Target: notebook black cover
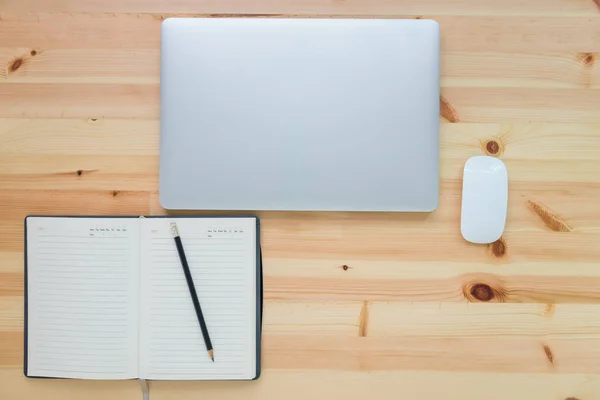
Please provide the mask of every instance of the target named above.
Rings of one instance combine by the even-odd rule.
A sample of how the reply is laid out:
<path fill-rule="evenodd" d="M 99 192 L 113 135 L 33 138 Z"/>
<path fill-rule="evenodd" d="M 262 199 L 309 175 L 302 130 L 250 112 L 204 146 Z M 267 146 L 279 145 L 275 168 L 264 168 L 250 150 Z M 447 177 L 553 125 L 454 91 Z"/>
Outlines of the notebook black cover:
<path fill-rule="evenodd" d="M 257 292 L 258 296 L 257 301 L 257 321 L 256 325 L 257 333 L 257 341 L 256 345 L 257 353 L 256 376 L 251 380 L 257 380 L 261 374 L 261 355 L 262 351 L 261 347 L 262 329 L 263 295 L 263 279 L 262 256 L 262 250 L 260 244 L 260 219 L 254 216 L 170 216 L 143 216 L 145 218 L 217 218 L 221 219 L 226 218 L 255 218 L 256 222 L 256 234 Z M 75 216 L 65 215 L 30 215 L 25 217 L 24 222 L 24 369 L 23 369 L 25 377 L 31 378 L 54 379 L 69 379 L 67 378 L 55 378 L 32 376 L 28 375 L 28 301 L 27 246 L 27 218 L 140 218 L 141 216 L 89 216 L 79 215 Z"/>

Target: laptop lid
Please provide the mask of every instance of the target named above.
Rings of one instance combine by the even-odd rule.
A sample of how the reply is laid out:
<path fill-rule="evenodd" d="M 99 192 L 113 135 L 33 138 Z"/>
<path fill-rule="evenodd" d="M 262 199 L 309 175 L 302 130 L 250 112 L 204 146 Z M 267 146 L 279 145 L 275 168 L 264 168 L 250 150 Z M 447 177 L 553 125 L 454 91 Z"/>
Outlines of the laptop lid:
<path fill-rule="evenodd" d="M 353 19 L 198 18 L 174 18 L 165 20 L 162 26 L 161 61 L 161 118 L 159 194 L 161 205 L 168 209 L 248 210 L 411 211 L 433 211 L 438 204 L 439 116 L 439 25 L 430 20 Z"/>

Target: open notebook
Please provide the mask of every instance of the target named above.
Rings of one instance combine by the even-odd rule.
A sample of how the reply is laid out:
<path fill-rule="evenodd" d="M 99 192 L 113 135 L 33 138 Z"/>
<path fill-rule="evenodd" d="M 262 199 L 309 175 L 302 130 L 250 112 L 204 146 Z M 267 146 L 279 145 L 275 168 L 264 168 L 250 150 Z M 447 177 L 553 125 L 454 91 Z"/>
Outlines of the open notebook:
<path fill-rule="evenodd" d="M 45 377 L 91 379 L 219 380 L 246 380 L 259 378 L 260 370 L 260 350 L 262 291 L 259 239 L 259 222 L 257 218 L 151 217 L 30 217 L 25 219 L 25 349 L 24 372 L 27 377 Z M 177 223 L 214 349 L 215 363 L 208 356 L 170 228 L 172 220 Z"/>

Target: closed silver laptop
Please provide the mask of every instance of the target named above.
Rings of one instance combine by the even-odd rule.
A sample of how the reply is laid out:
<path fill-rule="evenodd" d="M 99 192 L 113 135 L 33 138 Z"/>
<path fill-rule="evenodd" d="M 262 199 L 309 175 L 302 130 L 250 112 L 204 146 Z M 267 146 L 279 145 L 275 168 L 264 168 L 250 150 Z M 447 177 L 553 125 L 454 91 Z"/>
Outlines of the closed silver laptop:
<path fill-rule="evenodd" d="M 437 207 L 439 180 L 439 25 L 431 20 L 355 19 L 205 18 L 173 18 L 165 20 L 162 26 L 161 61 L 160 165 L 159 194 L 161 205 L 168 209 L 237 210 L 417 211 L 432 211 Z"/>

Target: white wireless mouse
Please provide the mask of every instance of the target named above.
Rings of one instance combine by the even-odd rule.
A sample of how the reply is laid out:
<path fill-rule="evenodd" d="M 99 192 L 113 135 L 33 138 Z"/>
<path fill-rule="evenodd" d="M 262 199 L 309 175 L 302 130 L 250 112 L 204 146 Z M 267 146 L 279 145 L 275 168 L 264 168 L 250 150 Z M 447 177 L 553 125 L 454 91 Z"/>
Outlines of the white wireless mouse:
<path fill-rule="evenodd" d="M 508 196 L 508 179 L 506 166 L 502 161 L 496 158 L 487 156 L 476 156 L 469 159 L 464 166 L 461 217 L 461 233 L 465 240 L 477 244 L 491 243 L 499 239 L 503 233 L 506 220 Z"/>

